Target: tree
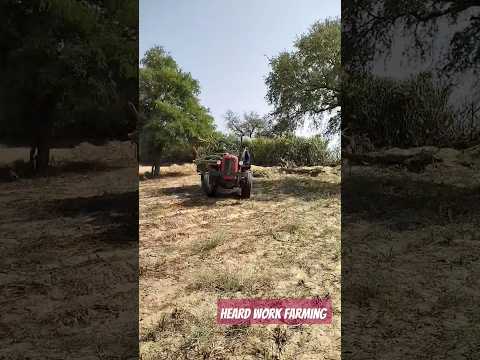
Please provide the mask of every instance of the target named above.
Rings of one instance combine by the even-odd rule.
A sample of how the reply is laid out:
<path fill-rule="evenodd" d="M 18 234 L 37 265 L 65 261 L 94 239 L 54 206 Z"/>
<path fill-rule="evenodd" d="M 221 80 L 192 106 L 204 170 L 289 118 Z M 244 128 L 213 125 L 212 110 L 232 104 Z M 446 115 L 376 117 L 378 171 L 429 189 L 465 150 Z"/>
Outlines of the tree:
<path fill-rule="evenodd" d="M 169 147 L 176 145 L 192 146 L 192 151 L 215 130 L 213 119 L 208 110 L 200 104 L 198 97 L 200 93 L 200 87 L 198 81 L 192 78 L 191 74 L 183 71 L 169 54 L 162 47 L 154 47 L 146 52 L 145 56 L 141 61 L 139 89 L 140 93 L 140 108 L 145 118 L 145 124 L 141 132 L 141 144 L 144 149 L 144 158 L 147 157 L 153 164 L 152 172 L 154 176 L 159 175 L 159 162 L 163 152 Z"/>
<path fill-rule="evenodd" d="M 244 126 L 246 130 L 246 133 L 249 138 L 251 138 L 260 133 L 266 128 L 266 123 L 265 118 L 261 117 L 257 112 L 251 111 L 249 112 L 244 114 Z"/>
<path fill-rule="evenodd" d="M 460 128 L 465 121 L 459 117 L 462 108 L 453 109 L 451 94 L 458 82 L 454 77 L 468 71 L 478 74 L 480 62 L 480 34 L 478 30 L 480 23 L 480 0 L 441 1 L 385 0 L 374 2 L 363 0 L 351 0 L 343 3 L 342 20 L 343 27 L 342 40 L 342 62 L 344 69 L 342 92 L 342 105 L 344 130 L 360 135 L 366 133 L 377 146 L 413 146 L 429 144 L 452 146 L 463 142 Z M 429 73 L 421 73 L 411 78 L 397 81 L 371 76 L 375 64 L 382 60 L 387 60 L 396 46 L 405 43 L 404 54 L 408 60 L 428 60 Z M 470 132 L 475 133 L 470 119 Z"/>
<path fill-rule="evenodd" d="M 402 31 L 404 36 L 412 36 L 414 41 L 410 42 L 414 51 L 422 58 L 428 53 L 432 45 L 432 40 L 438 32 L 438 22 L 445 20 L 449 21 L 453 34 L 450 41 L 446 55 L 437 65 L 440 70 L 451 74 L 468 70 L 478 71 L 480 64 L 480 33 L 478 29 L 480 25 L 480 0 L 443 0 L 437 1 L 391 0 L 374 1 L 362 0 L 351 0 L 343 3 L 342 20 L 344 27 L 342 43 L 342 50 L 343 62 L 351 68 L 361 68 L 372 61 L 377 51 L 389 53 L 392 46 L 395 32 Z"/>
<path fill-rule="evenodd" d="M 236 136 L 240 137 L 240 142 L 242 143 L 243 142 L 243 138 L 246 134 L 246 130 L 242 121 L 239 115 L 235 113 L 231 110 L 229 110 L 225 113 L 224 117 L 228 129 L 232 131 Z"/>
<path fill-rule="evenodd" d="M 49 163 L 49 151 L 55 140 L 79 140 L 92 137 L 105 139 L 125 136 L 128 131 L 128 122 L 125 107 L 127 99 L 135 98 L 137 82 L 137 12 L 136 1 L 112 2 L 65 0 L 14 1 L 7 0 L 0 3 L 0 29 L 2 33 L 0 57 L 0 108 L 0 140 L 9 144 L 30 145 L 32 166 L 36 172 L 45 174 Z"/>
<path fill-rule="evenodd" d="M 302 125 L 307 117 L 312 119 L 318 127 L 321 123 L 325 114 L 331 113 L 339 107 L 339 97 L 341 72 L 340 41 L 341 35 L 339 19 L 316 22 L 311 28 L 309 32 L 300 36 L 294 45 L 295 49 L 291 52 L 284 52 L 270 60 L 271 71 L 266 78 L 266 83 L 268 90 L 266 98 L 275 108 L 271 115 L 277 119 L 279 130 L 287 132 L 295 130 L 298 126 Z M 339 117 L 332 117 L 328 128 L 331 133 L 337 132 L 339 128 Z"/>
<path fill-rule="evenodd" d="M 262 133 L 262 131 L 266 129 L 267 125 L 266 117 L 261 117 L 257 112 L 251 111 L 243 114 L 243 119 L 241 119 L 239 115 L 235 113 L 231 110 L 228 110 L 224 116 L 227 126 L 236 136 L 240 137 L 240 142 L 243 143 L 243 139 L 246 135 L 251 139 L 256 135 Z"/>

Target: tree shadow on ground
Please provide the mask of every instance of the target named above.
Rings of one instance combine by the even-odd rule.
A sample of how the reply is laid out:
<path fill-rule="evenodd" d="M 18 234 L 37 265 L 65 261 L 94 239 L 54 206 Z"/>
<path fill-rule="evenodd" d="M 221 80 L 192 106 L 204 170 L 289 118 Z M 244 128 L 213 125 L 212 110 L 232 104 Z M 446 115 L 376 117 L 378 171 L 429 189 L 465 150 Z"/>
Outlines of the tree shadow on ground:
<path fill-rule="evenodd" d="M 71 161 L 67 162 L 63 162 L 49 166 L 46 176 L 51 177 L 55 177 L 67 174 L 84 174 L 94 172 L 96 173 L 109 171 L 127 167 L 123 165 L 110 164 L 99 161 Z M 17 161 L 12 164 L 7 166 L 0 166 L 0 182 L 7 182 L 16 181 L 12 177 L 10 171 L 13 171 L 18 178 L 23 179 L 28 179 L 38 177 L 39 175 L 34 173 L 29 163 L 24 161 Z"/>
<path fill-rule="evenodd" d="M 452 349 L 444 347 L 455 332 L 461 349 L 469 348 L 478 336 L 467 323 L 462 324 L 463 319 L 470 319 L 472 314 L 479 313 L 477 277 L 467 275 L 475 272 L 480 256 L 478 244 L 478 230 L 480 222 L 480 191 L 478 187 L 469 189 L 423 181 L 414 180 L 406 176 L 399 178 L 355 175 L 344 179 L 342 186 L 342 330 L 350 335 L 342 338 L 342 351 L 364 358 L 369 358 L 378 353 L 392 354 L 393 359 L 399 354 L 405 355 L 405 348 L 396 344 L 414 344 L 411 349 L 420 349 L 431 356 L 439 358 Z M 358 327 L 358 323 L 366 323 L 374 319 L 375 326 Z M 442 315 L 447 321 L 431 322 Z M 406 357 L 419 358 L 412 350 Z M 449 326 L 456 323 L 462 325 L 454 330 Z M 418 341 L 419 328 L 422 341 Z"/>
<path fill-rule="evenodd" d="M 342 222 L 348 223 L 353 218 L 371 222 L 386 222 L 393 231 L 412 230 L 417 228 L 434 225 L 447 225 L 453 223 L 470 223 L 478 221 L 480 213 L 480 188 L 465 189 L 454 186 L 423 181 L 416 181 L 406 178 L 383 178 L 355 176 L 342 181 Z"/>
<path fill-rule="evenodd" d="M 130 241 L 138 241 L 138 203 L 139 195 L 137 190 L 133 192 L 105 194 L 99 196 L 72 198 L 58 200 L 48 201 L 41 210 L 42 216 L 75 217 L 90 215 L 92 219 L 88 224 L 100 227 L 104 227 L 106 231 L 100 232 L 98 238 L 105 241 L 121 242 Z"/>
<path fill-rule="evenodd" d="M 164 173 L 161 172 L 159 176 L 153 178 L 150 171 L 143 173 L 143 177 L 142 181 L 146 181 L 148 180 L 152 181 L 153 180 L 161 180 L 165 178 L 172 178 L 186 176 L 187 176 L 191 175 L 184 172 L 179 171 Z"/>
<path fill-rule="evenodd" d="M 304 201 L 313 201 L 321 199 L 329 199 L 340 195 L 340 184 L 331 183 L 309 178 L 281 178 L 279 179 L 255 179 L 253 185 L 252 197 L 250 199 L 256 201 L 277 201 L 289 197 L 294 197 Z M 239 189 L 228 190 L 224 189 L 219 190 L 214 197 L 208 197 L 201 189 L 200 185 L 189 185 L 161 189 L 155 194 L 156 196 L 167 195 L 173 195 L 180 199 L 180 205 L 187 207 L 206 206 L 213 205 L 228 199 L 240 200 L 238 203 L 228 204 L 233 205 L 241 204 L 242 201 L 250 201 L 247 199 L 241 199 Z"/>
<path fill-rule="evenodd" d="M 208 206 L 216 204 L 217 202 L 232 199 L 240 200 L 239 189 L 234 189 L 230 190 L 226 189 L 217 189 L 215 196 L 210 197 L 205 194 L 199 185 L 190 185 L 186 186 L 180 186 L 160 189 L 156 194 L 158 196 L 164 195 L 175 196 L 180 200 L 180 205 L 186 207 Z"/>
<path fill-rule="evenodd" d="M 122 166 L 114 164 L 109 164 L 104 162 L 98 161 L 71 161 L 69 162 L 63 162 L 57 165 L 51 167 L 48 172 L 49 176 L 53 176 L 60 175 L 64 173 L 84 173 L 91 172 L 106 171 L 121 168 L 126 166 Z"/>
<path fill-rule="evenodd" d="M 255 193 L 257 201 L 269 201 L 289 197 L 293 197 L 303 201 L 312 201 L 330 199 L 339 196 L 341 191 L 341 188 L 339 183 L 326 182 L 315 178 L 305 177 L 282 177 L 284 178 L 272 179 L 258 179 L 255 183 L 255 187 L 258 191 Z"/>

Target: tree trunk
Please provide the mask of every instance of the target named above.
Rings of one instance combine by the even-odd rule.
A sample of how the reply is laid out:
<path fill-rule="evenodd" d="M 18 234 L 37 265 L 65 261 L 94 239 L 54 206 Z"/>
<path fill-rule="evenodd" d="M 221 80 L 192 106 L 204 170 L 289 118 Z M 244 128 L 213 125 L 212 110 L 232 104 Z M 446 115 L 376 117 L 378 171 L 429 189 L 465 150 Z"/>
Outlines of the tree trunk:
<path fill-rule="evenodd" d="M 38 147 L 37 168 L 36 168 L 38 175 L 42 176 L 46 176 L 48 175 L 48 171 L 50 155 L 50 145 L 49 141 L 41 141 Z"/>
<path fill-rule="evenodd" d="M 29 162 L 30 166 L 31 174 L 35 174 L 37 170 L 37 158 L 38 142 L 37 144 L 36 142 L 31 145 L 30 152 Z"/>
<path fill-rule="evenodd" d="M 55 108 L 55 97 L 53 93 L 39 95 L 32 107 L 33 111 L 32 115 L 33 115 L 32 121 L 34 122 L 34 131 L 31 151 L 30 152 L 30 161 L 35 174 L 42 176 L 48 175 L 48 170 L 50 155 L 51 140 L 53 128 L 53 115 Z"/>
<path fill-rule="evenodd" d="M 38 143 L 32 146 L 30 150 L 30 161 L 29 161 L 32 174 L 43 176 L 47 176 L 48 172 L 50 156 L 50 145 L 49 141 L 45 140 Z"/>
<path fill-rule="evenodd" d="M 152 167 L 152 169 L 151 174 L 152 172 L 152 177 L 159 177 L 160 173 L 160 168 L 159 161 L 158 159 L 154 159 Z"/>
<path fill-rule="evenodd" d="M 37 137 L 37 143 L 36 168 L 36 173 L 41 176 L 48 176 L 48 171 L 50 156 L 52 126 L 52 124 L 50 117 L 50 113 L 48 112 L 45 114 L 38 114 L 41 116 L 45 116 L 44 122 L 40 126 L 38 130 Z"/>

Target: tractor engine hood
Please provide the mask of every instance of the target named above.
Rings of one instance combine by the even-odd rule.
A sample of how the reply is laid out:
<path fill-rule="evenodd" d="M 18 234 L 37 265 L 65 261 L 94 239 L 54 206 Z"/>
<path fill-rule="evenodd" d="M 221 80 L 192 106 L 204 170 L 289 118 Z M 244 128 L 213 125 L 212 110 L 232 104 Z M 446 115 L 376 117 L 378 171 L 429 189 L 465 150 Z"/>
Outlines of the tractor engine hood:
<path fill-rule="evenodd" d="M 235 180 L 238 172 L 238 165 L 239 167 L 238 157 L 234 155 L 230 154 L 224 154 L 222 159 L 220 171 L 224 180 Z"/>

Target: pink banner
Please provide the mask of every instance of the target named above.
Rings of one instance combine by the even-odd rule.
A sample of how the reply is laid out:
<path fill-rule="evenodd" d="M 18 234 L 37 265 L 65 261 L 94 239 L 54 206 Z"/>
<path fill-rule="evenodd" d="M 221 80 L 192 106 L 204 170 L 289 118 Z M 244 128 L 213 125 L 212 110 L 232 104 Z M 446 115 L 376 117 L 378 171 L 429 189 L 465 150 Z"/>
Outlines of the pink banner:
<path fill-rule="evenodd" d="M 332 304 L 330 299 L 280 299 L 276 300 L 260 299 L 219 299 L 217 302 L 217 323 L 223 325 L 285 324 L 287 325 L 310 324 L 331 324 L 333 315 L 332 312 Z"/>

